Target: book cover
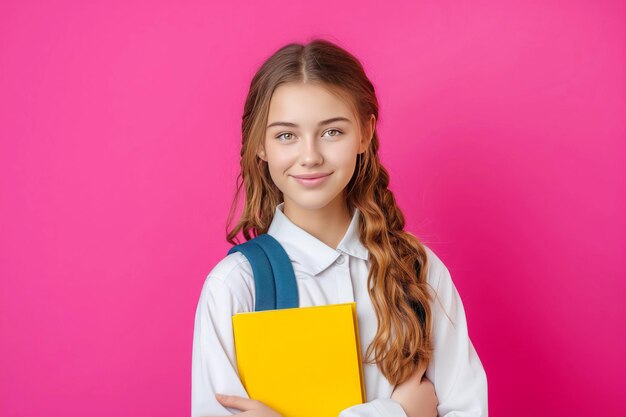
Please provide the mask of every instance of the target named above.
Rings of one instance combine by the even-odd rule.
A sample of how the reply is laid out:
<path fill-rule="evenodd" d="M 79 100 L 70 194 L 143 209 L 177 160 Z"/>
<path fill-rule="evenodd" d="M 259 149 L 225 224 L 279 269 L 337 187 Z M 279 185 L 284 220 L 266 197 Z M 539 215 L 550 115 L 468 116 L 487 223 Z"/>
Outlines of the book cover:
<path fill-rule="evenodd" d="M 366 401 L 356 310 L 356 302 L 340 304 L 240 313 L 233 316 L 233 324 L 236 355 L 239 376 L 250 398 L 262 401 L 285 417 L 335 417 L 344 409 Z"/>

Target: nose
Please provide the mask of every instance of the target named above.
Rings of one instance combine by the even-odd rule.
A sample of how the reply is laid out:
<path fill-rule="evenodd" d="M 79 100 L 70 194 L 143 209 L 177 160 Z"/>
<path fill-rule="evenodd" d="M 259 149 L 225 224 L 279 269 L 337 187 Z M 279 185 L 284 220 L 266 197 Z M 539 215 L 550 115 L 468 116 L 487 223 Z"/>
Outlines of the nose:
<path fill-rule="evenodd" d="M 323 156 L 319 149 L 319 145 L 315 137 L 309 137 L 301 142 L 301 146 L 299 158 L 299 162 L 301 166 L 314 166 L 323 163 Z"/>

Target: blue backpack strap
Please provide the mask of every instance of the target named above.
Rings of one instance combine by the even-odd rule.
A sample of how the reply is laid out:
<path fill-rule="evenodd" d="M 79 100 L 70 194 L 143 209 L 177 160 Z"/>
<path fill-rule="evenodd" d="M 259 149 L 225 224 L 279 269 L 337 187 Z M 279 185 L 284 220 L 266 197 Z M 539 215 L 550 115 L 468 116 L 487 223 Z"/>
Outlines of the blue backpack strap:
<path fill-rule="evenodd" d="M 236 252 L 241 252 L 248 260 L 251 265 L 253 273 L 255 289 L 255 311 L 271 310 L 276 309 L 276 290 L 271 265 L 263 249 L 253 241 L 257 238 L 245 242 L 234 246 L 227 252 L 230 254 Z"/>
<path fill-rule="evenodd" d="M 264 251 L 271 265 L 274 277 L 276 292 L 276 308 L 278 309 L 299 307 L 298 289 L 294 272 L 292 265 L 287 253 L 277 240 L 268 234 L 262 234 L 253 239 Z"/>
<path fill-rule="evenodd" d="M 291 262 L 286 252 L 277 240 L 268 234 L 262 234 L 250 240 L 229 249 L 228 254 L 239 251 L 247 258 L 252 268 L 255 285 L 255 311 L 261 311 L 274 309 L 293 308 L 299 307 L 298 291 L 295 276 Z"/>

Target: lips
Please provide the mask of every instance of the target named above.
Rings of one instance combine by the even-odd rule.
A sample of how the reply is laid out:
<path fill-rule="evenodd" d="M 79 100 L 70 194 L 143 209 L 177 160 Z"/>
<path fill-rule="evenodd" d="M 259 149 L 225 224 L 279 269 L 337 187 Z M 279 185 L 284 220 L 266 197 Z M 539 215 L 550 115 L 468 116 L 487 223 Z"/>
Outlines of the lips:
<path fill-rule="evenodd" d="M 304 174 L 296 176 L 293 176 L 295 180 L 303 186 L 308 187 L 315 187 L 327 181 L 328 177 L 333 173 L 318 173 Z"/>
<path fill-rule="evenodd" d="M 310 174 L 292 175 L 296 178 L 303 179 L 310 179 L 321 178 L 330 175 L 330 173 L 308 173 Z"/>

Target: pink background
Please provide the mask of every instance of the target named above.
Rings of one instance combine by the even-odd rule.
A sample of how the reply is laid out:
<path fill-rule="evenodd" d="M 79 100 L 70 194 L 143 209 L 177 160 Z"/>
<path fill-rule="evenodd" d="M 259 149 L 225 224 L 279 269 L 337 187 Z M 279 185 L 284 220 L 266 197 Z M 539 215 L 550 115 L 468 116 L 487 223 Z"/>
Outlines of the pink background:
<path fill-rule="evenodd" d="M 392 175 L 392 187 L 413 231 L 439 255 L 450 270 L 465 304 L 471 336 L 488 374 L 490 410 L 492 416 L 616 416 L 623 407 L 625 361 L 626 171 L 625 5 L 617 1 L 478 1 L 386 2 L 382 5 L 331 1 L 310 3 L 212 2 L 41 2 L 13 0 L 0 5 L 0 416 L 189 416 L 191 342 L 196 303 L 206 275 L 228 249 L 224 229 L 237 171 L 242 105 L 252 75 L 263 60 L 286 42 L 302 42 L 318 36 L 338 42 L 361 59 L 377 90 L 381 106 L 379 125 L 383 160 Z"/>

